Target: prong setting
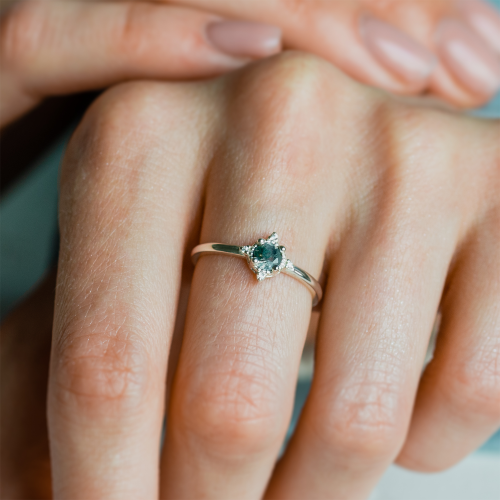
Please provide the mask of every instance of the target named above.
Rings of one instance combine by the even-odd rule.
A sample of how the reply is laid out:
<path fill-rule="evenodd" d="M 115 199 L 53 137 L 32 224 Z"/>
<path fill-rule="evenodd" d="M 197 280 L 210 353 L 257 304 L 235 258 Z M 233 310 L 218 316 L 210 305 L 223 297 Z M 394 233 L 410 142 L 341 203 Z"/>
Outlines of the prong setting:
<path fill-rule="evenodd" d="M 278 234 L 275 232 L 274 232 L 269 236 L 267 241 L 272 244 L 277 245 L 278 243 Z"/>
<path fill-rule="evenodd" d="M 315 278 L 305 271 L 292 263 L 286 256 L 286 251 L 285 247 L 278 244 L 278 237 L 277 233 L 273 233 L 266 239 L 261 238 L 253 245 L 249 245 L 241 246 L 223 243 L 202 243 L 193 248 L 191 252 L 191 257 L 194 265 L 200 257 L 207 254 L 229 255 L 229 256 L 245 258 L 251 270 L 255 275 L 259 282 L 283 272 L 307 286 L 312 295 L 312 306 L 314 307 L 321 300 L 322 294 L 321 286 Z"/>
<path fill-rule="evenodd" d="M 241 246 L 239 250 L 240 254 L 244 255 L 248 255 L 248 253 L 251 248 L 251 246 Z"/>
<path fill-rule="evenodd" d="M 260 238 L 253 246 L 245 246 L 240 248 L 240 253 L 246 256 L 250 269 L 255 273 L 258 280 L 259 281 L 272 277 L 280 273 L 284 268 L 293 269 L 293 265 L 290 260 L 286 258 L 286 250 L 284 246 L 279 246 L 279 238 L 277 233 L 273 232 L 267 239 Z"/>

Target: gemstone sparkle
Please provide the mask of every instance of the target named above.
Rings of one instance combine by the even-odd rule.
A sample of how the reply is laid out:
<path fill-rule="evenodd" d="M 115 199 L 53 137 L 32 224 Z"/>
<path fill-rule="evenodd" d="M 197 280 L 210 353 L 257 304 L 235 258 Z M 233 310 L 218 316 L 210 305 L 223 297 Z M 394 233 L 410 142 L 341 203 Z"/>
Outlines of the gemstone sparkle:
<path fill-rule="evenodd" d="M 266 242 L 261 245 L 256 245 L 256 246 L 253 252 L 253 258 L 257 260 L 256 265 L 259 269 L 264 271 L 271 272 L 277 270 L 281 263 L 283 257 L 281 252 L 279 248 L 275 245 Z"/>

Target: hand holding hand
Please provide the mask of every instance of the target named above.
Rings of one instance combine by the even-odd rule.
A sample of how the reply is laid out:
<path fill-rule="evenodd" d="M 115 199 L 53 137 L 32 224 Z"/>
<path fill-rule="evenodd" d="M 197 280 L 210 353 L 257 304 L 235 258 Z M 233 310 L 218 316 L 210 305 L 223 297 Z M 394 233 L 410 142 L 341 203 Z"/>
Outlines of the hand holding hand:
<path fill-rule="evenodd" d="M 189 8 L 143 2 L 99 2 L 56 0 L 28 0 L 16 4 L 2 17 L 0 29 L 0 60 L 2 68 L 2 84 L 0 96 L 0 127 L 12 121 L 36 105 L 45 97 L 107 87 L 120 82 L 135 79 L 189 79 L 212 76 L 235 69 L 254 59 L 268 56 L 281 50 L 281 34 L 279 28 L 256 22 L 225 20 L 216 15 Z"/>
<path fill-rule="evenodd" d="M 392 460 L 419 470 L 438 470 L 454 464 L 494 432 L 500 420 L 498 371 L 500 304 L 498 124 L 457 117 L 393 102 L 374 90 L 363 88 L 317 58 L 289 53 L 211 82 L 186 84 L 138 83 L 119 86 L 98 99 L 79 127 L 66 154 L 61 183 L 61 252 L 56 301 L 48 409 L 55 494 L 62 498 L 155 498 L 160 484 L 162 498 L 260 498 L 288 498 L 364 498 Z M 298 367 L 310 316 L 311 294 L 299 283 L 283 275 L 258 283 L 243 261 L 221 256 L 202 257 L 192 277 L 189 253 L 198 240 L 248 244 L 277 230 L 290 258 L 326 283 L 317 342 L 315 373 L 311 393 L 294 436 L 282 460 L 274 467 L 289 422 Z M 443 318 L 434 358 L 420 378 L 429 336 L 439 306 Z M 168 391 L 165 377 L 174 330 L 185 332 L 173 379 Z M 159 475 L 158 454 L 166 397 L 167 433 Z M 184 283 L 191 287 L 186 318 L 179 303 Z"/>
<path fill-rule="evenodd" d="M 164 5 L 137 0 L 133 2 L 97 2 L 58 0 L 25 0 L 16 4 L 2 17 L 0 31 L 0 60 L 3 72 L 0 99 L 0 127 L 10 122 L 40 102 L 44 97 L 106 87 L 123 81 L 135 79 L 188 79 L 217 75 L 244 65 L 250 60 L 271 55 L 281 50 L 281 28 L 286 47 L 306 51 L 323 57 L 357 80 L 398 94 L 415 95 L 427 92 L 459 107 L 474 107 L 488 100 L 500 87 L 500 15 L 481 0 L 441 0 L 430 3 L 413 0 L 382 2 L 363 0 L 346 2 L 301 0 L 236 2 L 225 0 L 177 0 L 184 6 Z"/>

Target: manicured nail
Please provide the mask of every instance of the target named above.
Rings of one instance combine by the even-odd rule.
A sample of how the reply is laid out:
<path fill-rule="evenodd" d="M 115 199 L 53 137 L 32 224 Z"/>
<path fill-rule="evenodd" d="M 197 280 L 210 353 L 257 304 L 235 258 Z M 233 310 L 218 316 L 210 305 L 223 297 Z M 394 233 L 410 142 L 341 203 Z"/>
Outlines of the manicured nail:
<path fill-rule="evenodd" d="M 404 33 L 391 25 L 367 15 L 363 15 L 360 19 L 360 32 L 365 45 L 370 52 L 385 68 L 394 73 L 406 82 L 416 84 L 423 83 L 428 79 L 437 63 L 437 59 L 434 54 Z"/>
<path fill-rule="evenodd" d="M 281 31 L 278 27 L 257 22 L 243 21 L 216 21 L 207 25 L 206 30 L 207 37 L 211 44 L 220 51 L 230 55 L 239 57 L 260 58 L 269 56 L 278 52 L 281 50 Z"/>
<path fill-rule="evenodd" d="M 495 50 L 500 53 L 500 15 L 496 9 L 484 2 L 475 0 L 465 0 L 460 3 L 460 8 L 465 20 L 475 31 L 479 35 Z"/>
<path fill-rule="evenodd" d="M 495 93 L 500 87 L 500 60 L 496 54 L 478 35 L 462 22 L 452 19 L 444 19 L 439 23 L 436 33 L 437 48 L 442 61 L 454 76 L 469 90 L 480 95 L 489 96 Z"/>

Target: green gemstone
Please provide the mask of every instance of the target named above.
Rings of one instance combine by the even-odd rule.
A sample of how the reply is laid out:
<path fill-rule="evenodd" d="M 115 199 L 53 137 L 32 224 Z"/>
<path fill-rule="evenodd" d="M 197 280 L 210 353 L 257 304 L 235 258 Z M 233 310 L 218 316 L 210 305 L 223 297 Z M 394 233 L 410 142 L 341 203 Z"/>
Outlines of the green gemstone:
<path fill-rule="evenodd" d="M 256 246 L 253 252 L 253 258 L 259 260 L 256 264 L 259 269 L 266 271 L 272 271 L 276 270 L 279 266 L 282 260 L 282 255 L 280 249 L 268 243 L 264 243 L 266 244 Z"/>

